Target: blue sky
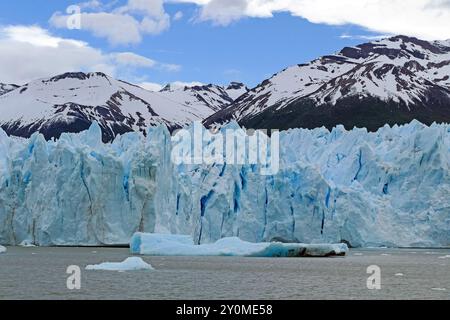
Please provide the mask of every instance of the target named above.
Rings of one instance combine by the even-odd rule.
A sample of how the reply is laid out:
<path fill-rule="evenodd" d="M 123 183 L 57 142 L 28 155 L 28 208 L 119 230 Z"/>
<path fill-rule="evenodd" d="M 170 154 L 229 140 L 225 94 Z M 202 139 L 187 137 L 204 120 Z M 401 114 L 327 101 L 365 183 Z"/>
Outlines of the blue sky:
<path fill-rule="evenodd" d="M 231 81 L 242 81 L 251 87 L 290 65 L 307 62 L 321 55 L 333 53 L 343 47 L 369 41 L 370 37 L 400 33 L 401 28 L 383 29 L 383 21 L 366 26 L 351 17 L 345 10 L 338 16 L 317 17 L 309 13 L 297 12 L 305 9 L 287 5 L 288 1 L 270 0 L 277 5 L 284 5 L 286 9 L 268 9 L 270 17 L 245 2 L 258 0 L 173 0 L 169 2 L 161 0 L 151 0 L 91 1 L 80 4 L 82 13 L 88 13 L 85 29 L 81 15 L 82 30 L 68 30 L 65 26 L 66 8 L 78 2 L 63 0 L 35 0 L 2 1 L 0 8 L 0 43 L 7 40 L 9 45 L 18 39 L 17 30 L 10 28 L 16 26 L 37 28 L 48 37 L 81 41 L 90 50 L 86 55 L 87 60 L 95 49 L 101 54 L 99 62 L 91 65 L 87 62 L 73 61 L 67 63 L 67 68 L 89 71 L 100 65 L 115 76 L 131 82 L 163 84 L 176 81 L 226 84 Z M 64 62 L 53 69 L 51 61 L 43 60 L 48 52 L 36 51 L 35 55 L 28 58 L 43 66 L 48 63 L 48 71 L 23 70 L 23 76 L 10 75 L 12 67 L 0 66 L 0 75 L 5 73 L 8 77 L 0 82 L 25 81 L 35 75 L 49 76 L 64 69 Z M 148 16 L 152 24 L 146 29 L 139 27 L 138 35 L 125 24 L 121 27 L 119 19 L 98 23 L 100 15 L 104 13 L 132 17 L 141 26 L 144 18 Z M 112 60 L 109 55 L 126 52 L 148 59 L 154 63 L 116 65 L 118 60 Z M 113 34 L 108 34 L 109 22 L 120 31 Z M 119 40 L 115 39 L 118 33 L 124 36 Z M 436 33 L 436 38 L 447 36 Z M 309 22 L 321 19 L 325 22 Z M 25 28 L 20 34 L 28 32 Z M 61 54 L 68 53 L 61 49 Z M 334 22 L 337 18 L 343 21 Z M 153 26 L 155 21 L 159 27 Z M 147 10 L 147 4 L 152 7 Z"/>

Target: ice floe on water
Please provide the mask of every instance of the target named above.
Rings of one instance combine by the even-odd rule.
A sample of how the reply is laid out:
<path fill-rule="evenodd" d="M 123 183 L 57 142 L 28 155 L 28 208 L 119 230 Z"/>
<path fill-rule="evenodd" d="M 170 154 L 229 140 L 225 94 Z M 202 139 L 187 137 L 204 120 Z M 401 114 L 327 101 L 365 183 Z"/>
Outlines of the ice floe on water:
<path fill-rule="evenodd" d="M 436 287 L 435 288 L 431 288 L 431 290 L 438 291 L 445 291 L 448 289 L 444 288 Z"/>
<path fill-rule="evenodd" d="M 115 271 L 126 271 L 149 270 L 154 270 L 152 266 L 141 259 L 143 258 L 136 257 L 130 257 L 122 262 L 116 263 L 118 262 L 107 262 L 95 265 L 87 265 L 85 270 L 94 270 Z"/>
<path fill-rule="evenodd" d="M 0 254 L 3 253 L 4 253 L 8 250 L 6 248 L 0 245 Z"/>
<path fill-rule="evenodd" d="M 163 234 L 156 234 L 136 233 L 132 238 L 130 243 L 131 253 L 136 254 L 159 256 L 232 256 L 255 257 L 323 257 L 344 255 L 348 252 L 348 248 L 346 244 L 312 244 L 290 243 L 273 242 L 267 243 L 252 243 L 244 241 L 236 237 L 230 237 L 221 239 L 214 243 L 208 244 L 195 245 L 192 236 Z"/>

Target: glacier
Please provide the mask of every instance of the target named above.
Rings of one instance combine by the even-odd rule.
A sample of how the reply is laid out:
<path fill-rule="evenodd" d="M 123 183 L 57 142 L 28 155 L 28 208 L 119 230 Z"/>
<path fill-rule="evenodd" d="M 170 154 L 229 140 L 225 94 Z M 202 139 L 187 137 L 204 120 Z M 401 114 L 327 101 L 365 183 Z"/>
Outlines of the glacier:
<path fill-rule="evenodd" d="M 227 237 L 210 244 L 195 245 L 191 236 L 159 234 L 154 234 L 136 233 L 132 238 L 130 242 L 131 253 L 134 254 L 158 256 L 230 256 L 253 257 L 318 257 L 345 256 L 349 249 L 345 243 L 337 244 L 315 244 L 285 243 L 275 242 L 265 243 L 261 242 L 257 243 L 246 242 L 236 237 Z"/>
<path fill-rule="evenodd" d="M 296 129 L 280 132 L 280 168 L 276 175 L 261 176 L 258 165 L 204 164 L 174 164 L 171 158 L 173 144 L 171 135 L 165 126 L 149 127 L 146 137 L 139 133 L 128 133 L 118 137 L 111 143 L 103 144 L 100 126 L 95 123 L 86 131 L 77 134 L 65 133 L 57 140 L 46 141 L 38 132 L 28 139 L 9 137 L 0 128 L 0 245 L 16 245 L 25 242 L 41 246 L 76 246 L 127 245 L 135 232 L 190 235 L 196 245 L 213 243 L 223 238 L 236 237 L 249 242 L 345 243 L 353 247 L 385 246 L 390 247 L 450 247 L 450 178 L 449 174 L 450 124 L 434 124 L 429 127 L 414 121 L 404 126 L 384 127 L 373 133 L 359 128 L 348 131 L 339 126 L 330 131 L 324 128 L 311 130 Z M 238 124 L 231 123 L 220 130 Z"/>

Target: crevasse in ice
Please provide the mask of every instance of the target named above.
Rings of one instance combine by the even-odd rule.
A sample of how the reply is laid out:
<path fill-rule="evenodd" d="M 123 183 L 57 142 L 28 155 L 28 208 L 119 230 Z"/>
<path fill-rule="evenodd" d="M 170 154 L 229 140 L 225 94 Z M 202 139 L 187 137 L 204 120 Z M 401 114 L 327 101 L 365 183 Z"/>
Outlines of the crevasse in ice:
<path fill-rule="evenodd" d="M 100 127 L 95 124 L 87 131 L 77 134 L 63 134 L 58 141 L 47 141 L 38 133 L 27 139 L 10 138 L 0 129 L 0 244 L 15 245 L 25 241 L 38 245 L 88 245 L 127 244 L 135 232 L 183 234 L 191 235 L 195 244 L 212 243 L 224 237 L 235 237 L 252 242 L 270 241 L 274 239 L 306 243 L 331 243 L 346 242 L 353 246 L 450 246 L 450 125 L 435 125 L 428 127 L 415 121 L 408 125 L 381 128 L 377 133 L 369 133 L 364 129 L 347 130 L 340 126 L 330 132 L 324 128 L 315 130 L 297 129 L 280 132 L 280 171 L 274 176 L 263 176 L 256 165 L 213 164 L 209 165 L 174 165 L 171 159 L 172 142 L 169 132 L 163 126 L 150 128 L 146 137 L 134 132 L 118 137 L 112 144 L 102 144 Z"/>

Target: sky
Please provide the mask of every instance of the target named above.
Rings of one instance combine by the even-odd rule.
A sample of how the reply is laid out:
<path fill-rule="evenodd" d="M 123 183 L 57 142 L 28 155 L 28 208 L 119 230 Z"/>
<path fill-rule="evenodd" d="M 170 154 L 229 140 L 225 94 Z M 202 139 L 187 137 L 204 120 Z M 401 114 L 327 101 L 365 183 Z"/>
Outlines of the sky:
<path fill-rule="evenodd" d="M 307 62 L 322 55 L 331 54 L 347 46 L 352 46 L 392 35 L 403 34 L 427 40 L 442 40 L 450 38 L 450 0 L 204 0 L 89 0 L 82 2 L 63 0 L 41 0 L 37 1 L 21 0 L 3 0 L 0 5 L 0 83 L 24 84 L 30 81 L 72 71 L 101 71 L 117 78 L 141 85 L 152 90 L 157 90 L 168 83 L 183 85 L 187 83 L 212 83 L 224 85 L 232 81 L 240 81 L 252 88 L 267 78 L 291 65 Z"/>

